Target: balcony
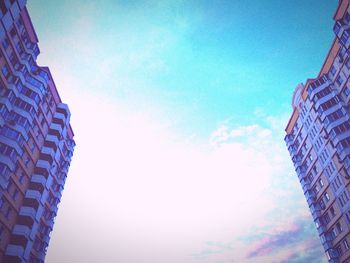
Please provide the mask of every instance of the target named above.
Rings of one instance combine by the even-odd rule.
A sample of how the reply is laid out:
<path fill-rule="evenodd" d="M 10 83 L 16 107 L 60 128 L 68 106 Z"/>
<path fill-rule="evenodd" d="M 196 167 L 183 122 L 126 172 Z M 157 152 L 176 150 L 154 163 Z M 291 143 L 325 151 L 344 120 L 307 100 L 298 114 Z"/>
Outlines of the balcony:
<path fill-rule="evenodd" d="M 344 47 L 348 48 L 349 46 L 349 34 L 348 30 L 343 30 L 342 34 L 338 34 L 339 37 L 340 35 L 340 41 Z"/>
<path fill-rule="evenodd" d="M 333 138 L 334 145 L 336 145 L 341 141 L 350 137 L 350 130 L 348 130 L 339 134 L 335 134 L 335 132 L 332 132 L 331 135 L 332 140 Z"/>
<path fill-rule="evenodd" d="M 66 121 L 66 117 L 63 113 L 59 112 L 55 112 L 53 118 L 54 118 L 54 122 L 55 122 L 59 124 L 65 125 Z"/>
<path fill-rule="evenodd" d="M 56 135 L 58 133 L 60 135 L 62 134 L 63 130 L 61 125 L 60 124 L 52 123 L 51 122 L 50 129 L 51 130 L 52 130 L 56 131 Z"/>
<path fill-rule="evenodd" d="M 307 183 L 305 180 L 305 178 L 302 178 L 300 182 L 304 193 L 310 189 L 310 185 L 308 181 Z"/>
<path fill-rule="evenodd" d="M 62 196 L 62 192 L 63 188 L 61 184 L 60 186 L 60 189 L 58 191 L 52 190 L 54 189 L 51 190 L 53 195 L 54 195 L 54 197 L 58 199 L 59 201 Z"/>
<path fill-rule="evenodd" d="M 17 224 L 14 228 L 12 234 L 15 235 L 19 236 L 23 236 L 27 239 L 29 239 L 29 238 L 31 234 L 31 228 L 29 228 L 29 227 L 25 225 L 21 225 Z"/>
<path fill-rule="evenodd" d="M 63 103 L 59 103 L 58 105 L 57 103 L 57 110 L 55 111 L 62 113 L 67 117 L 68 117 L 70 116 L 70 112 L 67 104 Z"/>
<path fill-rule="evenodd" d="M 45 235 L 42 239 L 44 243 L 48 245 L 50 241 L 50 236 L 49 235 Z"/>
<path fill-rule="evenodd" d="M 58 206 L 56 205 L 52 205 L 50 209 L 51 213 L 52 211 L 54 215 L 57 215 L 58 210 Z"/>
<path fill-rule="evenodd" d="M 344 30 L 345 30 L 349 29 L 349 25 L 344 21 L 343 20 L 343 19 L 337 21 L 336 22 L 333 27 L 333 30 L 336 35 L 341 36 L 343 34 Z"/>
<path fill-rule="evenodd" d="M 46 225 L 50 228 L 52 229 L 54 224 L 54 219 L 52 218 L 50 219 L 45 220 Z"/>
<path fill-rule="evenodd" d="M 294 139 L 295 138 L 293 134 L 287 134 L 285 137 L 285 141 L 287 145 L 291 145 L 293 143 Z"/>
<path fill-rule="evenodd" d="M 8 109 L 11 109 L 12 107 L 11 105 L 13 104 L 10 102 L 8 97 L 0 97 L 0 103 L 6 105 Z"/>
<path fill-rule="evenodd" d="M 303 165 L 299 166 L 296 168 L 296 170 L 297 174 L 300 180 L 301 180 L 302 177 L 306 175 L 305 174 L 307 170 L 305 166 Z"/>
<path fill-rule="evenodd" d="M 35 221 L 36 219 L 37 211 L 31 207 L 23 206 L 22 206 L 20 210 L 19 215 L 24 217 L 28 217 Z"/>
<path fill-rule="evenodd" d="M 55 150 L 56 150 L 59 144 L 59 140 L 58 140 L 57 136 L 52 135 L 48 134 L 45 139 L 45 143 L 46 147 L 49 147 Z"/>
<path fill-rule="evenodd" d="M 334 104 L 333 106 L 321 113 L 321 121 L 323 122 L 325 118 L 325 117 L 334 112 L 342 108 L 343 107 L 341 103 L 336 103 L 338 104 Z"/>
<path fill-rule="evenodd" d="M 296 168 L 302 165 L 302 163 L 304 156 L 300 154 L 296 154 L 298 155 L 295 155 L 292 159 L 293 162 L 295 167 Z"/>
<path fill-rule="evenodd" d="M 305 196 L 309 205 L 309 206 L 315 202 L 315 196 L 312 190 L 309 190 L 305 192 Z"/>
<path fill-rule="evenodd" d="M 309 87 L 309 95 L 311 100 L 312 100 L 316 93 L 320 92 L 322 90 L 327 87 L 331 84 L 331 81 L 329 80 L 327 75 L 323 75 L 323 76 L 311 83 Z"/>
<path fill-rule="evenodd" d="M 74 140 L 70 139 L 68 141 L 67 139 L 67 144 L 73 151 L 73 149 L 75 146 L 76 145 Z"/>
<path fill-rule="evenodd" d="M 346 115 L 345 115 L 341 117 L 340 118 L 328 123 L 326 126 L 326 129 L 328 133 L 329 134 L 331 130 L 332 129 L 341 124 L 345 122 L 348 122 L 349 121 L 349 117 Z"/>
<path fill-rule="evenodd" d="M 320 105 L 328 101 L 336 96 L 337 95 L 333 92 L 330 93 L 319 99 L 315 102 L 315 108 L 318 109 Z"/>
<path fill-rule="evenodd" d="M 20 96 L 19 96 L 21 100 L 31 105 L 31 107 L 32 105 L 34 109 L 37 113 L 38 108 L 38 104 L 35 101 L 28 97 L 21 94 Z"/>
<path fill-rule="evenodd" d="M 24 140 L 21 134 L 20 137 L 14 138 L 9 138 L 2 135 L 0 135 L 0 142 L 2 142 L 7 145 L 15 149 L 18 154 L 22 155 L 23 151 L 22 147 L 23 143 L 24 143 Z M 13 129 L 11 130 L 15 130 L 17 133 L 17 130 Z M 22 142 L 22 145 L 21 144 Z"/>
<path fill-rule="evenodd" d="M 16 113 L 24 117 L 28 120 L 30 124 L 33 123 L 34 116 L 32 116 L 29 112 L 25 111 L 22 109 L 16 106 L 14 106 L 13 109 Z"/>
<path fill-rule="evenodd" d="M 34 174 L 31 179 L 31 182 L 39 184 L 41 184 L 45 189 L 47 180 L 43 175 L 38 174 Z"/>
<path fill-rule="evenodd" d="M 56 158 L 55 157 L 55 150 L 53 148 L 49 147 L 43 146 L 41 152 L 41 153 L 46 155 L 51 156 L 52 159 Z"/>
<path fill-rule="evenodd" d="M 313 218 L 316 218 L 321 216 L 321 210 L 318 204 L 313 203 L 313 204 L 310 205 L 309 208 L 310 206 L 310 211 L 312 214 Z"/>
<path fill-rule="evenodd" d="M 26 191 L 25 198 L 30 199 L 32 199 L 38 202 L 39 204 L 41 201 L 42 196 L 41 193 L 38 191 L 29 189 Z"/>
<path fill-rule="evenodd" d="M 59 185 L 64 186 L 66 178 L 66 176 L 61 176 L 63 177 L 57 177 L 56 180 Z"/>
<path fill-rule="evenodd" d="M 24 247 L 17 245 L 9 244 L 7 247 L 5 254 L 6 256 L 5 262 L 21 263 L 22 262 L 22 258 L 24 254 L 25 249 L 24 248 Z"/>
<path fill-rule="evenodd" d="M 37 80 L 28 73 L 25 77 L 26 85 L 32 89 L 38 90 L 40 91 L 36 93 L 40 93 L 44 94 L 45 93 L 47 89 L 45 85 L 39 81 Z"/>
<path fill-rule="evenodd" d="M 328 260 L 329 263 L 339 263 L 339 254 L 337 250 L 331 246 L 327 246 L 327 248 L 324 246 Z"/>
<path fill-rule="evenodd" d="M 327 232 L 327 228 L 323 225 L 322 225 L 318 228 L 318 232 L 320 236 L 322 233 L 326 233 Z"/>
<path fill-rule="evenodd" d="M 2 154 L 0 154 L 0 162 L 6 165 L 10 168 L 10 170 L 14 171 L 16 166 L 15 167 L 15 163 L 12 159 L 11 161 L 11 158 Z"/>
<path fill-rule="evenodd" d="M 51 166 L 49 162 L 41 159 L 40 158 L 37 162 L 36 167 L 40 169 L 38 170 L 45 170 L 48 175 L 50 172 Z"/>
<path fill-rule="evenodd" d="M 339 156 L 342 161 L 344 161 L 345 158 L 350 155 L 350 148 L 344 148 L 340 150 L 339 151 L 337 147 L 337 151 Z"/>

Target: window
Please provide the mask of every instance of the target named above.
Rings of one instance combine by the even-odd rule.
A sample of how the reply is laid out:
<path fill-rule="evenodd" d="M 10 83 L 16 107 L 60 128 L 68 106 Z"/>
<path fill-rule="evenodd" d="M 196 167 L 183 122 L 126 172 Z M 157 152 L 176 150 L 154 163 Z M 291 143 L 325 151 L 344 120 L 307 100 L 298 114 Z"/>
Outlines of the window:
<path fill-rule="evenodd" d="M 346 239 L 345 240 L 344 238 L 343 243 L 345 250 L 349 250 L 349 248 L 350 248 L 348 243 Z"/>
<path fill-rule="evenodd" d="M 349 212 L 345 212 L 347 213 L 345 214 L 348 222 L 350 225 L 350 211 L 347 211 Z"/>
<path fill-rule="evenodd" d="M 336 83 L 340 86 L 343 82 L 343 78 L 339 75 L 337 79 L 336 78 Z"/>
<path fill-rule="evenodd" d="M 6 79 L 9 75 L 10 75 L 9 70 L 7 65 L 5 65 L 3 66 L 1 72 L 2 70 L 2 73 Z"/>
<path fill-rule="evenodd" d="M 8 206 L 6 210 L 5 216 L 8 220 L 10 218 L 11 212 L 11 208 L 8 204 Z"/>
<path fill-rule="evenodd" d="M 319 204 L 321 208 L 321 209 L 325 209 L 325 204 L 322 198 L 319 202 Z"/>
<path fill-rule="evenodd" d="M 16 188 L 12 195 L 13 200 L 15 200 L 16 201 L 18 197 L 19 193 L 19 190 L 17 189 Z"/>
<path fill-rule="evenodd" d="M 8 48 L 10 44 L 7 38 L 6 37 L 2 43 L 4 49 L 6 50 L 7 48 L 7 46 Z"/>
<path fill-rule="evenodd" d="M 317 135 L 318 134 L 316 126 L 312 126 L 314 127 L 311 129 L 309 134 L 311 139 L 313 140 Z"/>
<path fill-rule="evenodd" d="M 345 30 L 341 36 L 340 41 L 345 47 L 347 41 L 349 37 L 349 33 L 346 31 Z"/>
<path fill-rule="evenodd" d="M 330 207 L 330 212 L 333 219 L 336 215 L 335 211 L 333 207 Z"/>
<path fill-rule="evenodd" d="M 4 176 L 6 179 L 9 176 L 10 172 L 9 168 L 7 167 L 8 166 L 2 163 L 0 163 L 0 174 Z M 2 143 L 0 146 L 0 153 L 4 153 L 2 151 Z"/>
<path fill-rule="evenodd" d="M 340 175 L 337 175 L 333 181 L 332 184 L 332 186 L 335 192 L 336 191 L 343 185 L 343 183 Z"/>
<path fill-rule="evenodd" d="M 25 153 L 24 159 L 24 163 L 26 167 L 28 167 L 30 162 L 29 156 L 26 154 Z"/>
<path fill-rule="evenodd" d="M 32 153 L 34 153 L 36 147 L 33 139 L 31 137 L 28 143 L 29 145 L 29 147 Z"/>
<path fill-rule="evenodd" d="M 338 201 L 339 199 L 339 201 L 341 205 L 342 208 L 349 200 L 349 197 L 347 193 L 347 192 L 346 188 L 340 195 Z"/>
<path fill-rule="evenodd" d="M 312 173 L 309 173 L 308 178 L 310 182 L 312 182 L 314 177 Z"/>
<path fill-rule="evenodd" d="M 328 177 L 331 177 L 334 171 L 335 171 L 335 167 L 332 161 L 326 166 L 325 170 L 325 174 L 326 173 Z"/>
<path fill-rule="evenodd" d="M 326 212 L 323 217 L 323 221 L 326 226 L 330 221 L 331 220 L 329 216 L 328 212 Z"/>
<path fill-rule="evenodd" d="M 334 66 L 333 64 L 330 70 L 331 75 L 334 76 L 336 73 L 336 68 Z"/>
<path fill-rule="evenodd" d="M 343 229 L 340 222 L 339 221 L 336 225 L 337 232 L 340 233 L 344 230 Z"/>
<path fill-rule="evenodd" d="M 323 180 L 321 179 L 319 179 L 319 184 L 321 188 L 324 186 Z"/>
<path fill-rule="evenodd" d="M 346 97 L 349 96 L 350 92 L 350 88 L 349 87 L 345 87 L 343 91 Z M 349 61 L 350 61 L 350 60 L 349 59 Z"/>
<path fill-rule="evenodd" d="M 40 132 L 39 131 L 39 127 L 38 126 L 34 126 L 33 130 L 34 132 L 35 137 L 38 139 Z"/>
<path fill-rule="evenodd" d="M 341 249 L 341 244 L 339 244 L 336 248 L 337 251 L 339 256 L 342 256 L 343 254 L 342 247 Z"/>
<path fill-rule="evenodd" d="M 329 194 L 327 192 L 324 194 L 324 198 L 326 204 L 330 199 Z"/>
<path fill-rule="evenodd" d="M 41 119 L 40 123 L 43 128 L 46 123 L 45 119 L 43 117 L 42 120 Z"/>
<path fill-rule="evenodd" d="M 23 184 L 25 179 L 25 175 L 22 173 L 19 177 L 19 181 L 22 185 Z"/>
<path fill-rule="evenodd" d="M 337 237 L 338 233 L 335 227 L 331 229 L 330 232 L 331 238 L 333 239 Z"/>
<path fill-rule="evenodd" d="M 312 162 L 313 160 L 312 154 L 310 153 L 308 157 L 309 161 Z"/>

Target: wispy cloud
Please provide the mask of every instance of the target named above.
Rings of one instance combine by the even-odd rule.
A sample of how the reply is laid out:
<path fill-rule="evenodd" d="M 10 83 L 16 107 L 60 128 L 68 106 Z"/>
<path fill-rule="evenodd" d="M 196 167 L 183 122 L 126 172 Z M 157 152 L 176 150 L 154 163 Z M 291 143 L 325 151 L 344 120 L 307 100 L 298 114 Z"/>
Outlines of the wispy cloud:
<path fill-rule="evenodd" d="M 283 126 L 285 122 L 285 117 L 278 118 L 259 114 L 264 125 L 255 124 L 244 126 L 235 127 L 230 122 L 226 122 L 213 132 L 210 139 L 212 147 L 220 149 L 235 145 L 252 153 L 251 165 L 261 168 L 258 172 L 253 175 L 250 184 L 242 184 L 238 182 L 237 186 L 247 189 L 257 184 L 261 185 L 262 181 L 257 181 L 257 178 L 261 179 L 263 167 L 267 167 L 265 183 L 258 193 L 257 200 L 264 200 L 267 204 L 264 208 L 260 217 L 256 217 L 242 235 L 238 232 L 230 237 L 218 239 L 206 242 L 203 249 L 193 256 L 200 262 L 211 262 L 218 257 L 226 262 L 290 262 L 287 260 L 295 260 L 292 262 L 308 262 L 312 257 L 314 262 L 323 262 L 325 259 L 323 250 L 320 245 L 315 228 L 296 178 L 283 141 Z M 264 161 L 264 165 L 255 161 L 259 155 Z M 234 156 L 232 152 L 229 156 L 236 160 L 240 160 L 242 156 Z"/>
<path fill-rule="evenodd" d="M 310 240 L 309 238 L 314 230 L 309 228 L 314 227 L 314 226 L 310 224 L 310 221 L 302 220 L 295 218 L 293 222 L 288 222 L 288 224 L 283 225 L 283 229 L 270 229 L 275 232 L 262 234 L 260 232 L 260 237 L 255 241 L 251 241 L 250 246 L 250 250 L 247 255 L 248 259 L 256 258 L 270 255 L 271 256 L 275 255 L 281 252 L 281 251 L 285 252 L 284 259 L 282 258 L 279 260 L 284 261 L 290 260 L 293 257 L 299 257 L 299 260 L 303 259 L 306 263 L 306 258 L 311 256 L 309 254 L 304 252 L 307 251 L 317 250 L 318 256 L 314 260 L 320 261 L 324 257 L 320 257 L 320 254 L 323 254 L 320 249 L 320 242 L 317 240 Z M 277 228 L 279 223 L 276 222 Z M 312 257 L 316 255 L 311 254 Z"/>

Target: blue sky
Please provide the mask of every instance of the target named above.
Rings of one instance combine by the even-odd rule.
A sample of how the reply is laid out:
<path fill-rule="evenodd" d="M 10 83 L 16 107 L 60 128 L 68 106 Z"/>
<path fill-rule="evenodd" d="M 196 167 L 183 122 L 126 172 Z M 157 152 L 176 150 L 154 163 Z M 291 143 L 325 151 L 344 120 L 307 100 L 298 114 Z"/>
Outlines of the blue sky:
<path fill-rule="evenodd" d="M 297 84 L 317 75 L 333 39 L 332 18 L 338 1 L 242 1 L 65 1 L 51 2 L 40 0 L 31 0 L 27 5 L 40 41 L 39 65 L 49 65 L 62 98 L 70 106 L 77 145 L 47 257 L 48 262 L 97 262 L 102 256 L 105 262 L 180 262 L 185 263 L 242 262 L 322 262 L 324 255 L 283 142 L 284 128 L 291 113 L 291 96 Z"/>

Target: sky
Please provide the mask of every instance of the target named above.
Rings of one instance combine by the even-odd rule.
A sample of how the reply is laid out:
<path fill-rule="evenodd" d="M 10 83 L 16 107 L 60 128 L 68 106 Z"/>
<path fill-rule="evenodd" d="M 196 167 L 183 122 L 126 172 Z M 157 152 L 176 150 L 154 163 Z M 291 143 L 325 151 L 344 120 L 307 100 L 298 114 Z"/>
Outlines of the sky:
<path fill-rule="evenodd" d="M 38 59 L 38 65 L 49 66 L 62 100 L 68 104 L 72 113 L 71 122 L 75 135 L 76 146 L 45 262 L 52 263 L 67 262 L 180 263 L 285 262 L 326 262 L 323 250 L 283 139 L 285 126 L 292 111 L 291 98 L 297 84 L 317 75 L 334 37 L 332 30 L 337 1 L 220 0 L 216 1 L 152 0 L 55 1 L 29 0 L 28 9 L 38 36 L 41 53 Z"/>

